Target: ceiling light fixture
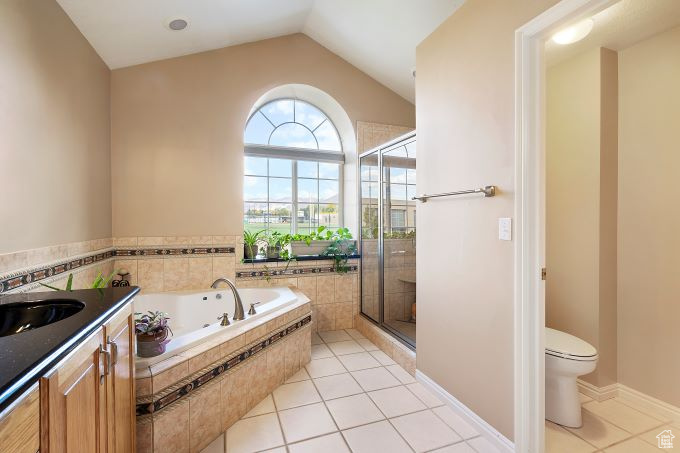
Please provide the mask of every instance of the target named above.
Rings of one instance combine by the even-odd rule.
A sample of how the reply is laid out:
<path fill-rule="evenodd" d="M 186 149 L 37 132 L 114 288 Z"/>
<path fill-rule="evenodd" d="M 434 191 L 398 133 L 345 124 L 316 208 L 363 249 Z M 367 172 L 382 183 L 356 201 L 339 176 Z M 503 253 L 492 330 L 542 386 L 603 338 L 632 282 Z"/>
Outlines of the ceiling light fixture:
<path fill-rule="evenodd" d="M 177 31 L 183 30 L 188 26 L 188 22 L 184 19 L 178 18 L 174 19 L 173 19 L 168 22 L 168 27 L 170 30 Z"/>
<path fill-rule="evenodd" d="M 589 34 L 593 28 L 594 23 L 593 19 L 589 18 L 579 22 L 560 31 L 554 34 L 552 37 L 553 42 L 563 45 L 570 44 L 581 40 Z"/>

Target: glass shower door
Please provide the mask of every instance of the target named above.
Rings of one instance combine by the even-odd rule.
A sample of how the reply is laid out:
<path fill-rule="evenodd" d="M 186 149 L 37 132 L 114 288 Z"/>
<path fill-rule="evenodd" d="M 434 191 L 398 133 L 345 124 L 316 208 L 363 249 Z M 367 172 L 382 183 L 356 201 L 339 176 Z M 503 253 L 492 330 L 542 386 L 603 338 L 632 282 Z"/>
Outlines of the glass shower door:
<path fill-rule="evenodd" d="M 361 215 L 360 219 L 361 229 L 361 311 L 375 322 L 380 323 L 381 287 L 380 283 L 379 236 L 379 196 L 380 192 L 379 179 L 379 156 L 377 152 L 360 158 L 360 172 L 361 186 L 360 191 Z"/>

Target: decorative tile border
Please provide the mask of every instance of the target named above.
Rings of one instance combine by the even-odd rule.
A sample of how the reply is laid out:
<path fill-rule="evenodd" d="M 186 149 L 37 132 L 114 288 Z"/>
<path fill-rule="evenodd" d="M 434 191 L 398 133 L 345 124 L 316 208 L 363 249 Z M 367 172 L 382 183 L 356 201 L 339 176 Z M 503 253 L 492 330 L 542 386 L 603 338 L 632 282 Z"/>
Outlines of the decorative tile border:
<path fill-rule="evenodd" d="M 312 315 L 308 315 L 298 321 L 275 333 L 263 340 L 254 344 L 244 351 L 198 377 L 188 383 L 155 401 L 141 403 L 136 405 L 136 413 L 138 417 L 155 413 L 184 397 L 207 383 L 238 365 L 303 327 L 311 323 Z"/>
<path fill-rule="evenodd" d="M 314 267 L 301 268 L 299 267 L 283 268 L 261 269 L 249 271 L 236 271 L 235 275 L 237 279 L 247 279 L 254 278 L 259 279 L 263 277 L 276 278 L 276 277 L 283 278 L 290 276 L 306 275 L 313 274 L 319 274 L 334 273 L 336 272 L 333 266 L 316 266 Z M 358 269 L 358 265 L 347 265 L 348 272 L 356 272 Z"/>
<path fill-rule="evenodd" d="M 49 281 L 62 274 L 97 263 L 105 262 L 110 259 L 119 258 L 155 257 L 159 258 L 183 256 L 230 255 L 235 254 L 235 246 L 220 246 L 216 247 L 139 248 L 126 248 L 103 250 L 80 256 L 59 260 L 51 264 L 34 266 L 25 269 L 14 271 L 4 275 L 0 275 L 0 294 L 19 289 L 32 289 L 40 281 Z"/>
<path fill-rule="evenodd" d="M 45 266 L 39 266 L 20 271 L 13 272 L 0 277 L 0 294 L 36 283 L 39 281 L 48 279 L 73 270 L 113 258 L 114 254 L 113 250 L 106 251 L 87 255 L 80 257 L 61 260 L 53 264 Z"/>

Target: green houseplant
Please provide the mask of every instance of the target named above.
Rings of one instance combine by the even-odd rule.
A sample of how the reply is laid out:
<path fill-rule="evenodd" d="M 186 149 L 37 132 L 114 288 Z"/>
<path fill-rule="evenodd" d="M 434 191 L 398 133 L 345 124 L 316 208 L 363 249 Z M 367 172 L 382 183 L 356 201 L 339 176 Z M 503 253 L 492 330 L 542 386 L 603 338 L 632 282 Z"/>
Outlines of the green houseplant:
<path fill-rule="evenodd" d="M 339 228 L 337 231 L 331 234 L 331 242 L 325 250 L 321 254 L 321 256 L 331 257 L 334 261 L 334 270 L 338 273 L 347 273 L 349 269 L 348 262 L 349 257 L 355 254 L 357 250 L 356 243 L 353 239 L 351 234 L 347 228 Z"/>
<path fill-rule="evenodd" d="M 245 229 L 243 233 L 244 243 L 244 259 L 253 259 L 257 256 L 258 250 L 258 244 L 257 244 L 265 230 L 261 230 L 256 232 L 251 232 Z"/>
<path fill-rule="evenodd" d="M 108 277 L 104 277 L 101 270 L 98 275 L 92 283 L 90 284 L 89 289 L 101 289 L 106 288 L 115 275 L 119 272 L 114 270 Z M 67 280 L 66 285 L 64 289 L 58 288 L 54 286 L 39 282 L 39 284 L 47 288 L 57 291 L 73 291 L 73 274 L 69 273 Z"/>
<path fill-rule="evenodd" d="M 164 353 L 168 342 L 167 338 L 169 333 L 172 334 L 168 321 L 170 319 L 166 313 L 158 311 L 148 311 L 147 314 L 135 313 L 135 330 L 137 342 L 137 355 L 141 357 L 153 357 Z"/>

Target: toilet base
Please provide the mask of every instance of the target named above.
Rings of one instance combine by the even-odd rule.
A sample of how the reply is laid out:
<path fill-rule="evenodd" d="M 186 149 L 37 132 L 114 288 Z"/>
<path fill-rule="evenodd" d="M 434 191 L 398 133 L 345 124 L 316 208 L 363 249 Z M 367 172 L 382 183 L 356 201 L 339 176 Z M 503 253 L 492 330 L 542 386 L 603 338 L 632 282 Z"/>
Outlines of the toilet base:
<path fill-rule="evenodd" d="M 578 428 L 582 426 L 582 420 L 581 407 L 576 377 L 572 376 L 546 376 L 545 399 L 545 418 L 548 420 L 560 425 L 573 428 Z"/>

